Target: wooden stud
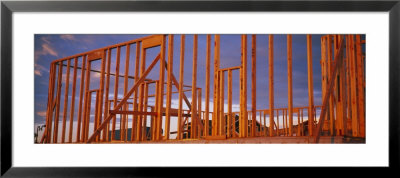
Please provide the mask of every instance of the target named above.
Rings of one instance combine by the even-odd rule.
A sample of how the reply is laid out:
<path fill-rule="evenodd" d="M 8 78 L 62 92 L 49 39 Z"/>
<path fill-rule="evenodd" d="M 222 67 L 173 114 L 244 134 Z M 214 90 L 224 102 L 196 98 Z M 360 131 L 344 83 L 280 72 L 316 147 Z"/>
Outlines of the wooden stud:
<path fill-rule="evenodd" d="M 357 66 L 355 56 L 354 44 L 353 35 L 348 35 L 349 40 L 350 56 L 349 54 L 350 64 L 350 75 L 351 95 L 351 103 L 352 113 L 351 117 L 352 125 L 352 133 L 353 137 L 358 137 L 359 135 L 359 130 L 358 132 L 359 127 L 358 122 L 359 117 L 358 116 L 358 109 L 357 90 L 357 83 L 356 79 L 357 75 Z"/>
<path fill-rule="evenodd" d="M 219 107 L 219 113 L 220 111 L 219 118 L 219 131 L 220 135 L 226 135 L 225 130 L 225 124 L 224 107 L 224 83 L 225 85 L 224 78 L 224 73 L 223 71 L 219 71 L 219 82 L 220 80 L 219 89 L 219 103 L 218 101 Z"/>
<path fill-rule="evenodd" d="M 95 107 L 94 122 L 93 131 L 95 131 L 96 130 L 99 123 L 99 116 L 98 112 L 99 104 L 99 91 L 97 91 L 99 90 L 95 91 L 96 95 L 95 100 Z M 97 137 L 95 141 L 98 142 L 98 138 Z M 90 114 L 89 112 L 89 116 L 90 118 Z"/>
<path fill-rule="evenodd" d="M 288 82 L 288 105 L 289 123 L 289 136 L 294 136 L 292 135 L 293 131 L 293 101 L 292 82 L 292 35 L 287 35 L 287 60 Z"/>
<path fill-rule="evenodd" d="M 286 131 L 287 126 L 287 122 L 285 118 L 285 111 L 283 108 L 282 112 L 283 116 L 282 114 L 283 126 L 283 135 L 286 136 L 287 134 L 287 129 Z"/>
<path fill-rule="evenodd" d="M 100 84 L 98 94 L 99 98 L 99 103 L 97 107 L 97 111 L 98 119 L 97 117 L 98 123 L 96 124 L 100 124 L 102 121 L 102 115 L 104 91 L 104 83 L 105 73 L 106 55 L 106 50 L 102 51 L 101 63 L 100 76 Z M 100 134 L 97 140 L 100 141 Z M 105 133 L 103 129 L 103 131 L 103 136 Z M 98 127 L 98 125 L 95 126 Z"/>
<path fill-rule="evenodd" d="M 206 38 L 206 65 L 205 90 L 205 120 L 204 131 L 204 135 L 205 137 L 209 135 L 209 111 L 210 93 L 210 63 L 211 39 L 211 35 L 207 35 Z M 182 83 L 183 79 L 182 81 L 179 81 Z M 181 99 L 178 100 L 181 101 Z M 181 48 L 182 50 L 182 47 Z M 182 70 L 183 72 L 183 69 Z"/>
<path fill-rule="evenodd" d="M 228 70 L 228 95 L 227 93 L 228 101 L 228 110 L 227 127 L 227 136 L 230 137 L 232 136 L 230 135 L 235 135 L 231 133 L 234 133 L 235 131 L 234 129 L 233 132 L 231 127 L 233 122 L 232 121 L 232 70 Z"/>
<path fill-rule="evenodd" d="M 167 79 L 167 88 L 166 105 L 165 124 L 165 134 L 164 139 L 167 140 L 169 139 L 170 131 L 170 121 L 171 109 L 171 105 L 172 85 L 172 81 L 173 63 L 173 39 L 174 41 L 173 35 L 168 35 L 168 60 Z"/>
<path fill-rule="evenodd" d="M 54 125 L 53 142 L 53 143 L 57 143 L 58 141 L 58 125 L 59 115 L 60 105 L 61 89 L 62 71 L 62 61 L 58 63 L 59 67 L 57 83 L 57 90 L 56 109 Z"/>
<path fill-rule="evenodd" d="M 104 118 L 107 118 L 109 113 L 109 93 L 110 77 L 111 59 L 111 49 L 108 49 L 107 52 L 107 70 L 106 75 L 107 73 L 105 88 L 105 100 L 104 105 L 105 103 L 104 110 Z M 104 132 L 103 136 L 103 140 L 105 140 L 109 141 L 108 138 L 109 131 L 108 129 L 103 131 Z"/>
<path fill-rule="evenodd" d="M 218 112 L 219 114 L 218 109 L 218 93 L 219 95 L 218 88 L 218 72 L 220 63 L 219 58 L 220 39 L 220 37 L 219 35 L 215 35 L 214 38 L 214 85 L 213 102 L 214 106 L 212 118 L 212 136 L 214 136 L 218 135 Z"/>
<path fill-rule="evenodd" d="M 130 47 L 129 43 L 126 47 L 125 64 L 125 68 L 124 85 L 124 95 L 126 95 L 128 88 L 128 84 L 129 66 L 130 48 Z M 124 132 L 128 131 L 124 128 L 126 128 L 126 120 L 128 120 L 127 115 L 122 115 L 122 122 L 121 120 L 122 128 L 120 132 L 121 140 L 122 141 L 126 141 L 126 133 Z M 128 109 L 128 105 L 126 104 L 125 103 L 123 110 L 127 110 Z"/>
<path fill-rule="evenodd" d="M 161 136 L 162 135 L 161 130 L 162 129 L 161 127 L 163 116 L 163 95 L 162 95 L 164 92 L 164 81 L 165 71 L 163 66 L 165 66 L 165 46 L 166 38 L 164 34 L 162 37 L 161 51 L 160 62 L 159 82 L 159 92 L 158 90 L 159 96 L 158 110 L 157 125 L 157 129 L 156 140 L 158 140 L 162 139 Z"/>
<path fill-rule="evenodd" d="M 197 122 L 196 124 L 197 118 L 197 93 L 196 88 L 197 82 L 196 84 L 197 76 L 197 53 L 198 37 L 197 35 L 193 35 L 193 58 L 192 77 L 192 106 L 191 110 L 192 114 L 191 127 L 191 138 L 195 138 L 197 137 L 196 132 Z"/>
<path fill-rule="evenodd" d="M 80 142 L 81 138 L 80 140 L 81 134 L 80 136 L 82 121 L 82 102 L 84 97 L 83 94 L 84 94 L 86 90 L 84 92 L 84 84 L 86 61 L 86 56 L 83 56 L 82 59 L 82 66 L 81 75 L 80 92 L 79 102 L 78 115 L 78 123 L 77 132 L 76 139 L 77 137 L 77 142 Z"/>
<path fill-rule="evenodd" d="M 266 121 L 266 117 L 267 113 L 265 110 L 264 112 L 263 116 L 264 114 L 264 119 L 263 132 L 263 136 L 267 136 L 267 132 Z M 276 131 L 278 132 L 279 130 L 279 123 Z"/>
<path fill-rule="evenodd" d="M 135 140 L 141 141 L 142 140 L 142 136 L 143 130 L 142 132 L 143 126 L 143 115 L 138 115 L 136 125 L 136 131 Z M 144 109 L 144 83 L 141 83 L 139 86 L 139 101 L 137 107 L 138 107 L 137 111 L 143 111 Z M 145 45 L 142 45 L 141 53 L 140 72 L 140 76 L 142 77 L 145 71 L 146 61 L 146 50 Z M 162 68 L 161 65 L 160 68 Z"/>
<path fill-rule="evenodd" d="M 252 110 L 252 124 L 251 135 L 252 137 L 256 136 L 256 35 L 252 35 L 252 56 L 251 61 L 252 69 L 251 73 L 252 81 L 251 88 Z"/>
<path fill-rule="evenodd" d="M 321 38 L 321 58 L 320 62 L 321 66 L 321 76 L 322 98 L 321 98 L 322 100 L 325 96 L 327 83 L 328 83 L 328 75 L 327 64 L 328 62 L 326 54 L 327 54 L 326 43 L 328 36 L 324 36 L 322 37 Z M 329 117 L 331 115 L 327 114 L 328 118 L 327 121 L 330 120 Z M 329 112 L 329 105 L 327 109 L 328 114 Z"/>
<path fill-rule="evenodd" d="M 77 71 L 78 59 L 77 56 L 74 60 L 74 64 L 73 79 L 72 89 L 71 100 L 70 118 L 69 129 L 69 143 L 72 143 L 73 124 L 73 119 L 75 111 L 75 99 L 76 87 Z"/>
<path fill-rule="evenodd" d="M 184 63 L 185 39 L 185 35 L 181 35 L 180 54 L 180 59 L 179 78 L 179 89 L 178 87 L 179 93 L 178 113 L 177 130 L 177 139 L 179 140 L 183 138 L 182 135 L 182 131 L 181 126 L 183 110 L 182 108 L 183 102 L 183 87 L 184 69 Z"/>
<path fill-rule="evenodd" d="M 64 110 L 63 114 L 62 129 L 62 134 L 61 143 L 64 143 L 65 141 L 65 137 L 66 121 L 67 113 L 68 103 L 69 85 L 70 68 L 70 64 L 71 60 L 69 60 L 71 59 L 67 60 L 66 82 L 64 94 Z"/>
<path fill-rule="evenodd" d="M 155 117 L 154 118 L 154 123 L 152 135 L 152 140 L 157 140 L 158 138 L 157 134 L 159 133 L 158 130 L 159 130 L 158 126 L 159 128 L 158 121 L 158 115 Z M 155 89 L 155 107 L 154 107 L 157 113 L 158 114 L 159 99 L 160 97 L 159 93 L 158 93 L 160 85 L 159 86 L 159 82 L 157 79 Z"/>
<path fill-rule="evenodd" d="M 257 132 L 258 136 L 261 136 L 262 130 L 262 111 L 260 111 L 259 114 L 259 118 L 260 122 L 259 123 L 259 127 Z"/>
<path fill-rule="evenodd" d="M 202 100 L 201 99 L 201 90 L 200 88 L 196 89 L 198 90 L 198 95 L 197 93 L 198 100 L 197 98 L 198 105 L 197 103 L 198 109 L 197 108 L 198 115 L 197 122 L 199 122 L 199 124 L 197 124 L 197 129 L 196 127 L 197 131 L 197 137 L 195 138 L 199 138 L 201 137 L 201 133 L 202 131 L 200 125 L 200 124 L 202 121 L 202 115 L 201 106 L 202 108 L 201 104 Z"/>
<path fill-rule="evenodd" d="M 272 124 L 274 120 L 274 80 L 274 70 L 273 72 L 274 64 L 273 59 L 274 55 L 273 40 L 273 35 L 269 35 L 269 103 L 270 107 L 269 130 L 269 136 L 273 136 L 273 129 Z"/>
<path fill-rule="evenodd" d="M 114 110 L 116 109 L 118 97 L 118 91 L 119 77 L 120 59 L 120 47 L 117 48 L 116 61 L 116 73 L 115 77 L 114 92 Z M 115 138 L 116 119 L 116 116 L 114 116 L 112 126 L 112 136 L 111 140 L 114 140 Z"/>
<path fill-rule="evenodd" d="M 340 97 L 341 103 L 338 105 L 342 108 L 338 108 L 341 110 L 341 117 L 340 115 L 342 125 L 343 133 L 346 133 L 347 131 L 347 107 L 348 109 L 347 105 L 348 103 L 346 102 L 347 96 L 347 89 L 348 85 L 347 84 L 346 69 L 344 68 L 346 63 L 345 61 L 341 61 L 340 68 L 338 69 L 340 81 L 340 90 L 341 96 Z M 339 38 L 342 40 L 343 40 L 343 38 Z M 325 108 L 328 109 L 330 108 Z"/>
<path fill-rule="evenodd" d="M 246 137 L 247 135 L 247 128 L 248 124 L 247 120 L 247 35 L 242 35 L 241 38 L 241 65 L 242 67 L 240 71 L 240 105 L 239 126 L 239 137 Z"/>
<path fill-rule="evenodd" d="M 305 135 L 304 132 L 304 125 L 303 114 L 303 110 L 301 110 L 301 124 L 302 122 L 301 127 L 301 135 L 304 136 Z"/>
<path fill-rule="evenodd" d="M 300 112 L 298 109 L 297 114 L 297 132 L 296 136 L 301 136 L 301 128 L 300 125 L 301 127 L 300 118 Z"/>
<path fill-rule="evenodd" d="M 309 127 L 309 135 L 311 136 L 313 135 L 314 121 L 314 115 L 313 111 L 314 105 L 313 86 L 313 76 L 312 57 L 312 40 L 311 35 L 307 35 L 307 62 L 308 80 L 308 88 L 309 102 L 308 117 L 309 123 L 308 121 Z"/>
<path fill-rule="evenodd" d="M 144 107 L 143 112 L 149 112 L 147 111 L 148 105 L 148 89 L 149 91 L 148 86 L 150 84 L 146 83 L 145 82 L 144 91 Z M 147 116 L 149 115 L 145 115 L 143 119 L 143 123 L 142 136 L 142 140 L 147 140 Z"/>
<path fill-rule="evenodd" d="M 51 63 L 50 70 L 49 78 L 48 101 L 47 108 L 45 134 L 43 134 L 42 138 L 40 143 L 43 143 L 44 140 L 46 143 L 50 143 L 51 141 L 52 120 L 53 118 L 53 105 L 55 85 L 55 81 L 56 67 L 55 63 Z"/>
<path fill-rule="evenodd" d="M 136 43 L 136 48 L 135 67 L 135 83 L 137 83 L 139 79 L 140 62 L 141 50 L 141 43 Z M 132 142 L 136 140 L 136 135 L 138 115 L 133 115 L 132 122 L 131 136 L 131 140 Z M 136 90 L 134 91 L 133 102 L 133 111 L 138 111 L 138 90 Z M 156 92 L 157 94 L 157 91 Z"/>
<path fill-rule="evenodd" d="M 356 55 L 357 75 L 357 82 L 358 102 L 358 109 L 359 115 L 358 113 L 359 119 L 359 136 L 365 138 L 365 110 L 364 81 L 363 70 L 364 72 L 364 62 L 362 58 L 361 41 L 361 37 L 360 35 L 356 35 L 356 42 L 355 40 L 356 48 Z"/>
<path fill-rule="evenodd" d="M 327 66 L 326 72 L 328 73 L 327 76 L 327 81 L 335 80 L 334 79 L 332 75 L 331 77 L 332 67 L 332 36 L 330 35 L 328 35 L 327 42 Z M 335 133 L 335 121 L 333 109 L 333 97 L 329 97 L 329 106 L 328 110 L 330 121 L 330 125 L 331 135 L 333 136 Z"/>
<path fill-rule="evenodd" d="M 336 117 L 336 121 L 337 131 L 336 135 L 344 135 L 345 131 L 344 130 L 344 125 L 347 125 L 342 121 L 345 119 L 341 113 L 343 113 L 343 102 L 341 98 L 342 94 L 341 85 L 341 80 L 339 74 L 339 72 L 337 72 L 336 75 L 333 76 L 335 81 L 334 85 L 335 89 L 334 88 L 335 94 L 335 99 L 336 111 L 335 109 Z M 336 60 L 336 55 L 339 51 L 339 47 L 341 35 L 335 35 L 334 38 L 334 49 L 335 59 L 333 60 Z M 348 60 L 348 56 L 346 56 L 346 60 Z M 349 54 L 347 50 L 346 54 Z M 347 43 L 346 46 L 348 46 Z"/>
<path fill-rule="evenodd" d="M 88 137 L 89 128 L 90 118 L 91 109 L 92 93 L 90 92 L 88 92 L 86 93 L 88 97 L 87 98 L 86 104 L 87 102 L 86 108 L 87 106 L 86 110 L 87 110 L 84 120 L 84 140 L 86 141 Z"/>
<path fill-rule="evenodd" d="M 280 124 L 279 119 L 279 110 L 275 110 L 277 111 L 277 116 L 276 114 L 277 120 L 277 129 L 278 127 L 277 131 L 278 129 L 277 134 L 278 132 L 277 136 L 281 136 L 279 135 L 281 134 L 280 131 L 279 122 Z"/>

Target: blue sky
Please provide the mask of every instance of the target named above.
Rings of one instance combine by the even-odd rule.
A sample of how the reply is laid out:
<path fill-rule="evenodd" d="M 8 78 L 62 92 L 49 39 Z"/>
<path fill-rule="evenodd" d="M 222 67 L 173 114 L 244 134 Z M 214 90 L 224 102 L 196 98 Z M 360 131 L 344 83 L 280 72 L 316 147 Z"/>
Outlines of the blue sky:
<path fill-rule="evenodd" d="M 35 97 L 35 124 L 44 124 L 47 104 L 47 98 L 49 74 L 49 68 L 51 61 L 61 58 L 84 52 L 114 44 L 142 37 L 148 35 L 92 35 L 78 34 L 80 35 L 60 34 L 37 34 L 34 41 L 35 55 Z M 307 56 L 306 35 L 293 35 L 293 101 L 294 107 L 308 106 L 307 69 Z M 287 85 L 287 67 L 286 44 L 286 35 L 274 35 L 274 76 L 275 108 L 280 108 L 287 107 L 287 98 L 288 94 Z M 256 70 L 257 80 L 257 109 L 269 109 L 268 80 L 268 34 L 263 35 L 257 35 L 257 66 Z M 221 35 L 220 67 L 223 68 L 236 66 L 240 65 L 240 35 Z M 322 35 L 312 35 L 313 80 L 314 84 L 314 101 L 315 105 L 321 105 L 321 67 L 320 63 L 321 53 L 320 41 Z M 198 50 L 197 85 L 202 88 L 202 100 L 205 101 L 205 67 L 206 35 L 199 35 L 198 40 Z M 193 35 L 186 35 L 184 85 L 191 85 L 192 79 Z M 179 80 L 180 35 L 174 35 L 174 75 Z M 239 104 L 239 74 L 236 70 L 233 74 L 233 104 Z M 251 96 L 251 36 L 248 34 L 248 96 Z M 131 49 L 129 75 L 134 76 L 134 68 L 135 46 L 132 44 Z M 147 53 L 147 61 L 147 67 L 159 51 L 159 47 L 150 49 Z M 124 72 L 125 48 L 121 48 L 121 57 L 120 74 Z M 159 65 L 157 64 L 150 74 L 148 78 L 154 79 L 158 78 Z M 123 89 L 123 78 L 119 79 L 119 96 L 122 97 Z M 111 76 L 110 91 L 110 96 L 113 96 L 114 79 Z M 94 77 L 90 87 L 96 87 L 99 80 Z M 211 52 L 211 71 L 213 71 L 213 57 L 214 50 L 212 47 Z M 173 94 L 173 105 L 177 104 L 178 94 Z M 100 62 L 92 64 L 92 68 L 100 69 Z M 251 109 L 251 97 L 248 97 L 248 109 Z M 111 66 L 111 72 L 115 73 L 115 62 Z M 77 92 L 76 97 L 79 97 L 79 82 L 77 82 Z M 213 83 L 213 72 L 210 74 L 211 84 Z M 129 80 L 129 87 L 133 86 L 133 80 Z M 213 88 L 211 87 L 211 91 L 210 102 L 212 102 L 212 96 Z M 154 93 L 154 88 L 150 88 L 149 94 Z M 191 93 L 187 91 L 186 95 L 190 98 Z M 76 98 L 75 103 L 77 109 L 78 98 Z M 115 59 L 115 50 L 111 55 Z M 71 87 L 72 83 L 70 81 L 70 86 L 69 93 L 71 93 Z M 60 115 L 63 108 L 61 101 Z M 70 70 L 72 79 L 73 70 Z M 64 101 L 64 96 L 61 96 L 61 100 Z M 149 99 L 150 104 L 153 99 Z M 224 88 L 227 89 L 226 83 Z"/>

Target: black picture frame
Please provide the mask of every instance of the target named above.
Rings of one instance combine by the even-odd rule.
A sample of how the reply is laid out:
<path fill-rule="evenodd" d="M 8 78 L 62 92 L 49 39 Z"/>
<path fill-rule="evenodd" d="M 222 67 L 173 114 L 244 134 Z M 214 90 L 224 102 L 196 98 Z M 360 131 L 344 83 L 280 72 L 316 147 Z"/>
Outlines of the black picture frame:
<path fill-rule="evenodd" d="M 220 11 L 233 12 L 237 11 L 260 12 L 266 11 L 313 12 L 319 11 L 344 12 L 389 12 L 389 64 L 388 69 L 389 83 L 389 168 L 395 169 L 399 168 L 399 139 L 400 131 L 398 123 L 399 113 L 400 89 L 399 91 L 400 71 L 400 2 L 399 0 L 391 1 L 304 1 L 267 1 L 262 1 L 1 1 L 1 8 L 1 111 L 1 175 L 8 177 L 120 177 L 154 175 L 163 176 L 170 173 L 178 175 L 181 174 L 174 168 L 170 169 L 162 168 L 130 168 L 114 167 L 101 168 L 89 167 L 75 168 L 25 168 L 13 167 L 12 162 L 12 66 L 13 60 L 12 55 L 12 24 L 13 12 L 93 12 L 154 11 L 168 12 L 171 11 Z M 201 172 L 195 169 L 190 169 L 190 171 L 207 174 L 207 172 Z"/>

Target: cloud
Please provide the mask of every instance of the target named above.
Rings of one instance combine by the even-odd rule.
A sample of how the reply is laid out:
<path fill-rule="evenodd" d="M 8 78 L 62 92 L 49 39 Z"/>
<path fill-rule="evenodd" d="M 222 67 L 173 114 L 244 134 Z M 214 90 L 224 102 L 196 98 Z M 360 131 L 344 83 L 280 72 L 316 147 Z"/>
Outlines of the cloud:
<path fill-rule="evenodd" d="M 44 36 L 39 39 L 42 40 L 44 43 L 49 44 L 50 44 L 50 40 L 49 42 L 50 38 L 49 40 L 50 37 L 48 36 Z"/>
<path fill-rule="evenodd" d="M 35 55 L 36 59 L 40 56 L 45 55 L 49 55 L 53 56 L 58 57 L 58 54 L 56 50 L 55 50 L 51 47 L 51 43 L 49 37 L 43 37 L 39 39 L 42 41 L 41 49 L 37 51 L 35 51 Z"/>
<path fill-rule="evenodd" d="M 66 35 L 60 35 L 60 38 L 66 41 L 76 41 L 77 40 L 74 35 L 64 34 Z"/>
<path fill-rule="evenodd" d="M 36 114 L 42 117 L 46 117 L 46 111 L 40 111 L 36 112 Z"/>
<path fill-rule="evenodd" d="M 35 66 L 34 74 L 40 76 L 42 76 L 43 72 L 45 72 L 49 73 L 49 69 L 48 69 L 45 67 L 41 65 L 37 64 L 33 65 Z"/>
<path fill-rule="evenodd" d="M 51 54 L 49 55 L 56 56 L 57 58 L 58 54 L 53 48 L 48 45 L 50 44 L 42 44 L 42 51 L 45 55 L 47 54 Z"/>

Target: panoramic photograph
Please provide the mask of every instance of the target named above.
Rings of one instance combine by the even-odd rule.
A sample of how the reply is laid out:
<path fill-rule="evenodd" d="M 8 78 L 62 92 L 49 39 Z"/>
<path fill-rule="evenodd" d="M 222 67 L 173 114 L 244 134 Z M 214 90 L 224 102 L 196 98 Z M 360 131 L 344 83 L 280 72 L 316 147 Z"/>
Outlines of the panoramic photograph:
<path fill-rule="evenodd" d="M 41 144 L 220 144 L 366 144 L 365 80 L 366 34 L 35 34 L 34 39 L 34 143 Z"/>

